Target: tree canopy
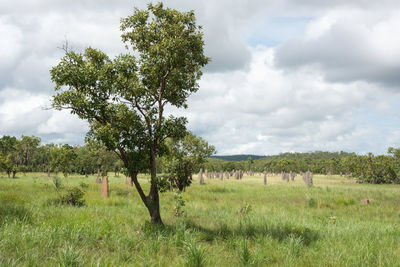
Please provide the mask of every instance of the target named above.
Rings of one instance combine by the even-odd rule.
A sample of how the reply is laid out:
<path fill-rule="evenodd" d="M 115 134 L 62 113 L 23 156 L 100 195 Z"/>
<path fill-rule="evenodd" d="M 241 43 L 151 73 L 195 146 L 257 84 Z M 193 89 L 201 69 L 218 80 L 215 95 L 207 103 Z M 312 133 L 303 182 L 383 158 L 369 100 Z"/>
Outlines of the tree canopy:
<path fill-rule="evenodd" d="M 198 90 L 197 80 L 202 76 L 201 68 L 210 61 L 203 53 L 204 42 L 201 27 L 197 26 L 193 11 L 183 12 L 163 7 L 162 3 L 148 5 L 146 10 L 135 9 L 133 15 L 121 19 L 122 40 L 133 53 L 128 52 L 111 59 L 105 53 L 93 48 L 87 48 L 83 54 L 65 49 L 65 55 L 57 66 L 51 69 L 51 77 L 55 85 L 56 94 L 53 99 L 53 107 L 57 109 L 68 109 L 82 119 L 88 121 L 90 128 L 89 137 L 101 141 L 108 149 L 116 152 L 124 163 L 142 200 L 148 209 L 153 223 L 162 224 L 159 206 L 159 181 L 156 174 L 156 157 L 166 153 L 164 142 L 167 138 L 182 138 L 186 131 L 186 121 L 184 117 L 164 116 L 165 105 L 187 108 L 187 97 Z M 150 170 L 151 176 L 150 193 L 146 195 L 137 179 L 137 172 Z"/>

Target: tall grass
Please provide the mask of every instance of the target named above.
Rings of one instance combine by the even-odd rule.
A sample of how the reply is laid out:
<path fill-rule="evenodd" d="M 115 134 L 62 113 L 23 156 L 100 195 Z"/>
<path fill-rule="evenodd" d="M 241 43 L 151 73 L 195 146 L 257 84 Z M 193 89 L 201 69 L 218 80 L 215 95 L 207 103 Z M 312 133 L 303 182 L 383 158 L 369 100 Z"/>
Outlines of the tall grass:
<path fill-rule="evenodd" d="M 378 185 L 356 184 L 339 177 L 314 176 L 314 186 L 307 189 L 299 177 L 293 182 L 282 182 L 279 176 L 268 178 L 268 186 L 263 186 L 263 176 L 244 177 L 241 181 L 233 179 L 221 181 L 205 179 L 205 185 L 194 184 L 181 196 L 185 204 L 182 208 L 183 216 L 176 216 L 176 200 L 172 191 L 161 194 L 162 215 L 166 227 L 153 226 L 147 222 L 149 215 L 135 191 L 125 184 L 122 177 L 110 177 L 111 198 L 105 199 L 101 198 L 101 185 L 95 184 L 95 176 L 84 177 L 72 176 L 59 178 L 63 186 L 58 188 L 43 174 L 28 174 L 12 180 L 0 175 L 0 266 L 230 266 L 400 266 L 400 187 L 396 185 Z M 70 186 L 80 186 L 84 191 L 85 206 L 48 205 L 49 201 L 66 193 Z M 147 176 L 140 176 L 140 181 L 148 191 Z M 362 198 L 370 198 L 370 204 L 360 204 Z"/>

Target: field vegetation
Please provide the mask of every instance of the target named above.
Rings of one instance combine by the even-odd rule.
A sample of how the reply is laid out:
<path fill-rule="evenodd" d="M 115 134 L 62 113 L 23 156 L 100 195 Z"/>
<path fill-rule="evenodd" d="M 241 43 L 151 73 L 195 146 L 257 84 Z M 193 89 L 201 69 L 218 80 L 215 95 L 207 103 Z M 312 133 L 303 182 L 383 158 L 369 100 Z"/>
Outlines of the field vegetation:
<path fill-rule="evenodd" d="M 148 212 L 142 204 L 136 191 L 125 183 L 125 176 L 110 176 L 110 198 L 101 198 L 100 185 L 95 183 L 96 176 L 84 176 L 72 175 L 47 178 L 47 173 L 34 173 L 20 174 L 14 179 L 9 179 L 4 172 L 0 179 L 0 266 L 313 266 L 400 266 L 400 213 L 398 185 L 355 184 L 354 180 L 336 176 L 326 176 L 314 175 L 314 186 L 307 188 L 299 176 L 292 182 L 282 181 L 280 176 L 268 176 L 264 187 L 262 175 L 244 176 L 242 180 L 230 179 L 205 179 L 203 186 L 195 183 L 181 194 L 171 191 L 160 194 L 161 210 L 165 226 L 159 226 L 149 223 Z M 73 205 L 69 202 L 59 201 L 67 196 L 81 198 L 70 194 L 75 190 L 83 192 L 83 205 Z M 149 190 L 149 175 L 138 175 L 145 190 Z M 359 201 L 369 198 L 370 204 L 364 204 Z"/>

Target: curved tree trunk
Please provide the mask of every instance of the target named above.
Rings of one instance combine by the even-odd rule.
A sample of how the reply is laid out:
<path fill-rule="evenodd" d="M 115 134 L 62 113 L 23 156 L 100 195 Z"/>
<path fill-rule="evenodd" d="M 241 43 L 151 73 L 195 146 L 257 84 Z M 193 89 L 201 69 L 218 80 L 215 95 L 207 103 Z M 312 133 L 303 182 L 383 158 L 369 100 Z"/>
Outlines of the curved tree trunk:
<path fill-rule="evenodd" d="M 150 191 L 148 195 L 146 196 L 139 182 L 137 176 L 139 171 L 129 171 L 129 174 L 135 187 L 138 192 L 141 199 L 145 205 L 149 212 L 151 219 L 151 224 L 156 224 L 163 225 L 160 213 L 159 196 L 156 173 L 156 164 L 154 148 L 152 148 L 150 157 L 151 169 L 151 182 Z M 123 148 L 119 147 L 120 155 L 125 165 L 129 170 L 129 164 L 128 159 L 125 152 Z"/>
<path fill-rule="evenodd" d="M 137 178 L 138 172 L 132 172 L 134 173 L 130 173 L 132 181 L 142 200 L 149 212 L 151 219 L 151 223 L 163 225 L 163 223 L 160 215 L 159 196 L 158 189 L 155 185 L 151 184 L 150 191 L 148 196 L 145 195 L 141 186 L 139 183 Z"/>

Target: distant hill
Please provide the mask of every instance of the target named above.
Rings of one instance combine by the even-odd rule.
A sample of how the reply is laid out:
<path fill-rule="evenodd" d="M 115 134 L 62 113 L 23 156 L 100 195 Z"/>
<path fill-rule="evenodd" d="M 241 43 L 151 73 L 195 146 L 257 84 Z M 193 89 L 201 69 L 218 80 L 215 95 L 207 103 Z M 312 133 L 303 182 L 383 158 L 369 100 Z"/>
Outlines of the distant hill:
<path fill-rule="evenodd" d="M 214 155 L 216 156 L 211 156 L 211 158 L 222 159 L 220 160 L 231 161 L 247 161 L 250 156 L 253 160 L 255 160 L 265 158 L 266 158 L 266 156 L 254 155 L 230 155 L 222 156 Z"/>

